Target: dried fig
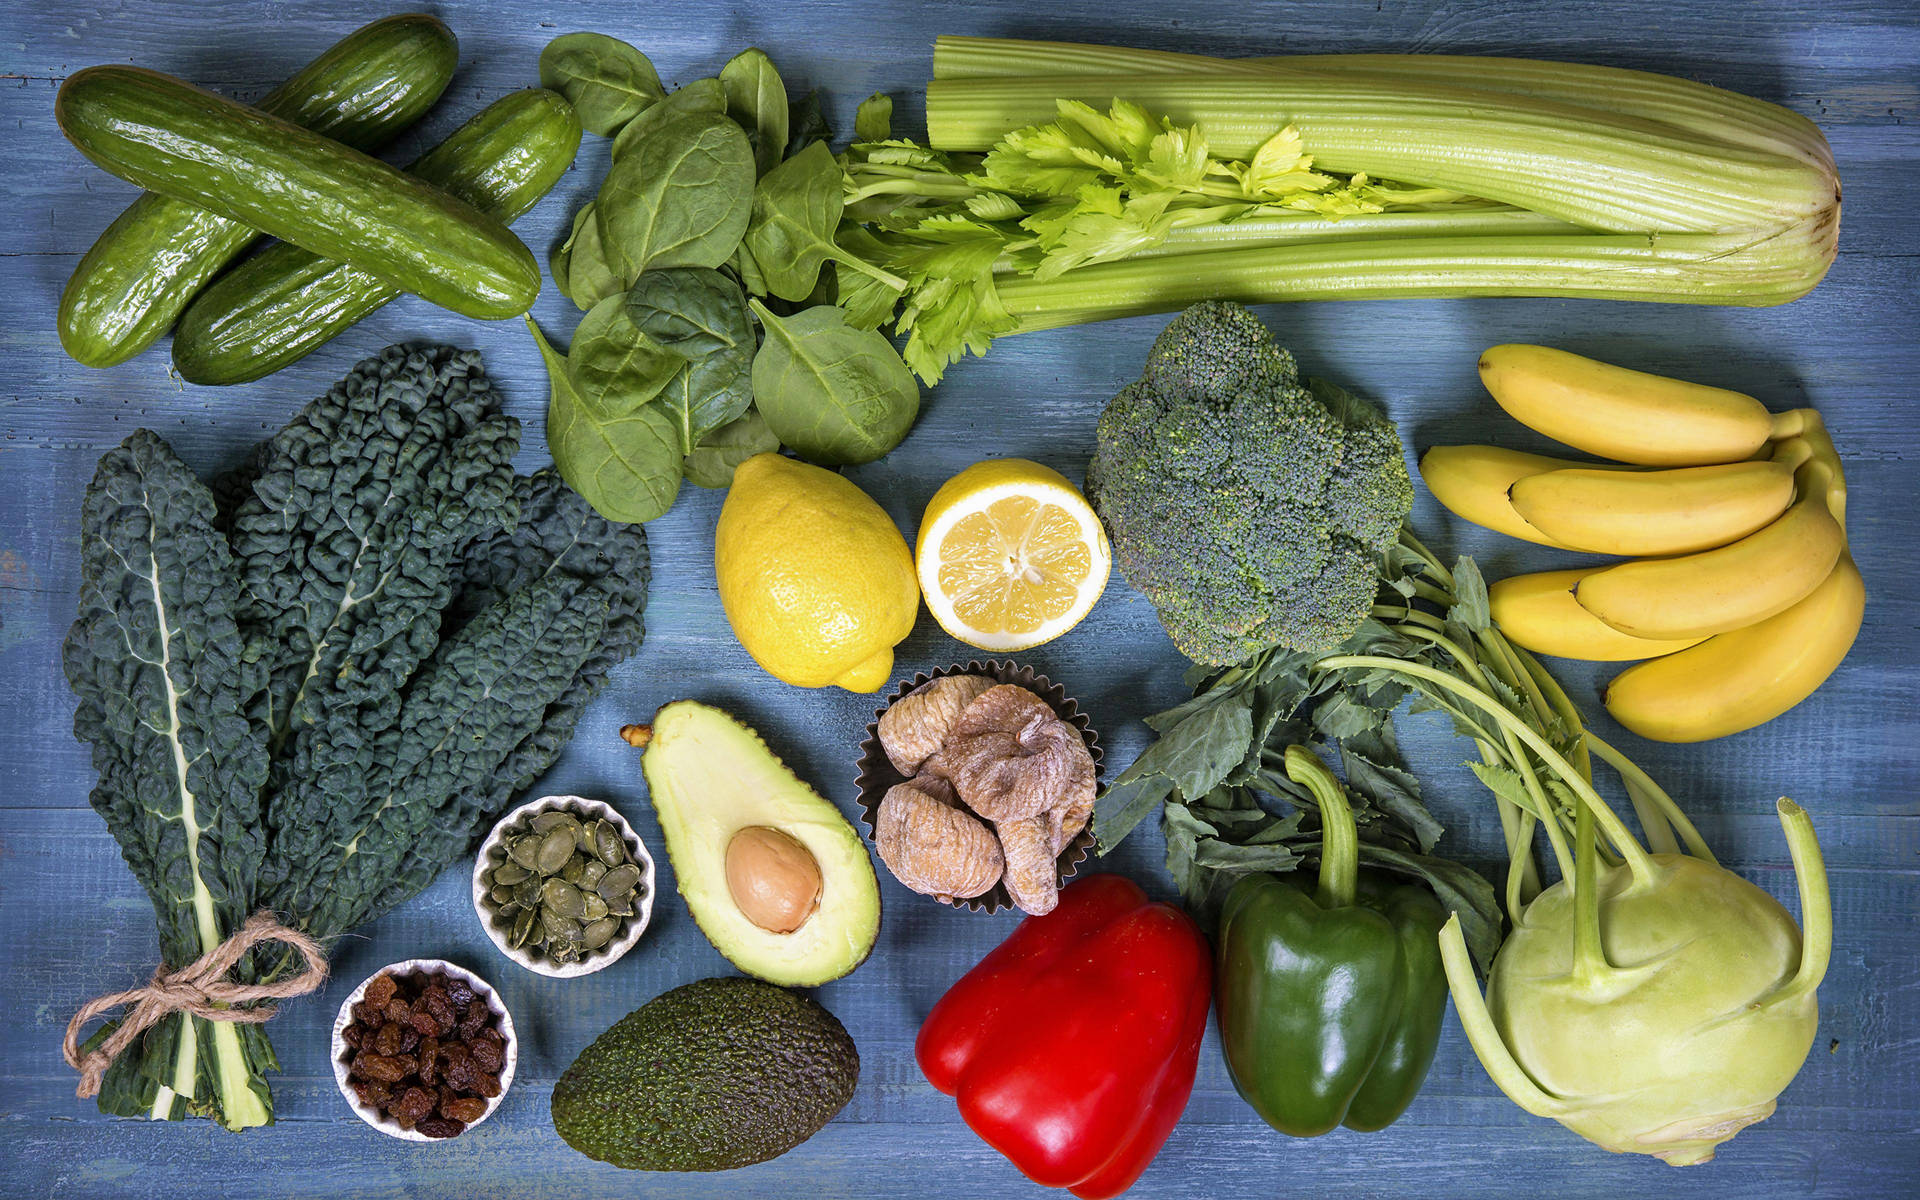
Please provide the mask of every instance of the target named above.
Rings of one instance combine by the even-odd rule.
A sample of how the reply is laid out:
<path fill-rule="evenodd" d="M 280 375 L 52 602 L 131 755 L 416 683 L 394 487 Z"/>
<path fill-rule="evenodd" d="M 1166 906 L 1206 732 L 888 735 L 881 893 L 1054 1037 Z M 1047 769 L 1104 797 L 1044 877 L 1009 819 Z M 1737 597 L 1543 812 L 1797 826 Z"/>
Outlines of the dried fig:
<path fill-rule="evenodd" d="M 1053 852 L 1057 857 L 1087 826 L 1094 808 L 1096 789 L 1092 760 L 1089 753 L 1083 778 L 1078 772 L 1074 773 L 1067 797 L 1047 813 Z"/>
<path fill-rule="evenodd" d="M 1058 901 L 1058 881 L 1050 821 L 1044 816 L 1001 822 L 996 826 L 1004 857 L 1003 881 L 1015 905 L 1029 915 L 1041 915 L 1053 910 Z"/>
<path fill-rule="evenodd" d="M 1094 784 L 1094 764 L 1078 731 L 1063 721 L 1033 693 L 1013 685 L 999 685 L 982 694 L 962 713 L 940 754 L 963 802 L 977 814 L 997 823 L 1033 818 L 1060 806 L 1078 804 L 1084 792 L 1089 800 Z"/>
<path fill-rule="evenodd" d="M 914 891 L 947 899 L 973 897 L 990 889 L 1001 877 L 1003 862 L 1000 844 L 986 825 L 965 810 L 949 804 L 919 779 L 892 787 L 883 798 L 876 812 L 876 843 L 881 858 L 898 880 Z"/>
<path fill-rule="evenodd" d="M 961 713 L 979 696 L 995 686 L 993 680 L 975 675 L 953 675 L 934 679 L 911 692 L 889 707 L 879 720 L 878 737 L 890 761 L 902 775 L 913 776 L 928 758 L 940 749 Z"/>

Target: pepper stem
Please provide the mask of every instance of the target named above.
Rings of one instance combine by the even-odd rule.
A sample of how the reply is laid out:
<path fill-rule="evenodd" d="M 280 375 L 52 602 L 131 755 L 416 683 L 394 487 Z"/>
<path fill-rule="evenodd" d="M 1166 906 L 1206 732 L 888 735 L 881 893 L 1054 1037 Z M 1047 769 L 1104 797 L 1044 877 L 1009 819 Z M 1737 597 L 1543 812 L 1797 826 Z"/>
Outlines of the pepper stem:
<path fill-rule="evenodd" d="M 1354 902 L 1357 888 L 1358 848 L 1357 830 L 1349 802 L 1339 782 L 1316 755 L 1301 745 L 1287 747 L 1284 760 L 1289 778 L 1307 788 L 1313 794 L 1321 815 L 1321 850 L 1317 899 L 1322 908 L 1350 907 Z"/>

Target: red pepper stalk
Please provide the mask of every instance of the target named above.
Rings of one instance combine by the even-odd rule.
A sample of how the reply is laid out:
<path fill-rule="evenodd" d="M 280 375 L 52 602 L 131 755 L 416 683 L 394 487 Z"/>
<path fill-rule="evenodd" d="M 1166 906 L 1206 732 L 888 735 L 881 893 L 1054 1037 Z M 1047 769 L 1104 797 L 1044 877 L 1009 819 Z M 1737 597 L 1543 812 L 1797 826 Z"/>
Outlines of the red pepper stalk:
<path fill-rule="evenodd" d="M 973 1130 L 1037 1184 L 1067 1188 L 1084 1200 L 1105 1200 L 1123 1193 L 1140 1177 L 1180 1119 L 1191 1092 L 1211 997 L 1211 954 L 1205 937 L 1188 916 L 1168 903 L 1149 903 L 1141 888 L 1119 875 L 1097 875 L 1066 887 L 1053 913 L 1025 919 L 1008 939 L 955 984 L 930 1012 L 916 1040 L 916 1059 L 931 1085 L 957 1098 L 961 1115 Z"/>

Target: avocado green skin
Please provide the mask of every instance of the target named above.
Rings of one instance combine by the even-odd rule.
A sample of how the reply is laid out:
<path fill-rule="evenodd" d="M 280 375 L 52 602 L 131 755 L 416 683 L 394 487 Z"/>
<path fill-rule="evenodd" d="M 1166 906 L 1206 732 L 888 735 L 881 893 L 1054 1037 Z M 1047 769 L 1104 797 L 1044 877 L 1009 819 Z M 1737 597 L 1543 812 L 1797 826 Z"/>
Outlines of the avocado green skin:
<path fill-rule="evenodd" d="M 1344 1123 L 1362 1131 L 1382 1128 L 1400 1115 L 1423 1083 L 1437 1040 L 1446 991 L 1436 936 L 1446 914 L 1424 889 L 1366 882 L 1355 905 L 1324 909 L 1314 896 L 1270 874 L 1243 879 L 1229 895 L 1220 920 L 1216 996 L 1223 1050 L 1237 1090 L 1270 1126 L 1296 1137 L 1319 1136 Z"/>
<path fill-rule="evenodd" d="M 62 293 L 57 322 L 61 343 L 73 359 L 91 367 L 106 368 L 135 356 L 168 329 L 200 288 L 260 235 L 253 228 L 190 203 L 146 192 L 119 216 L 88 250 Z M 436 17 L 414 13 L 380 19 L 348 35 L 258 102 L 259 109 L 361 150 L 375 149 L 424 115 L 445 90 L 457 66 L 457 44 L 451 31 Z"/>
<path fill-rule="evenodd" d="M 837 1114 L 852 1097 L 859 1075 L 858 1051 L 841 1023 L 811 998 L 758 980 L 735 977 L 703 980 L 668 991 L 616 1023 L 585 1049 L 556 1084 L 550 1103 L 555 1129 L 568 1144 L 586 1156 L 623 1168 L 660 1171 L 713 1171 L 734 1169 L 775 1158 L 807 1140 Z"/>

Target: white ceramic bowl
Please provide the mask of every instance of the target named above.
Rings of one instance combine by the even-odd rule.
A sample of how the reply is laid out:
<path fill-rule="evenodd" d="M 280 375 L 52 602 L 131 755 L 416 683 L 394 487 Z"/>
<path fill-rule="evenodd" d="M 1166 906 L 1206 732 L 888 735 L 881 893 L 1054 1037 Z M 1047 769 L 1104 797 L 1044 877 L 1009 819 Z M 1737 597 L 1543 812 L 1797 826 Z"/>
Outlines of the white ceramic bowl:
<path fill-rule="evenodd" d="M 352 1020 L 352 1008 L 362 1000 L 371 981 L 384 973 L 406 978 L 419 973 L 436 973 L 464 980 L 477 996 L 485 1000 L 504 1041 L 503 1061 L 499 1076 L 501 1093 L 488 1100 L 482 1116 L 467 1125 L 469 1130 L 488 1119 L 501 1104 L 513 1082 L 517 1060 L 517 1039 L 511 1015 L 492 987 L 484 979 L 457 965 L 440 959 L 410 959 L 388 965 L 361 982 L 341 1005 L 332 1032 L 332 1063 L 338 1089 L 356 1115 L 379 1132 L 398 1139 L 420 1142 L 457 1141 L 458 1137 L 434 1139 L 413 1129 L 403 1129 L 394 1119 L 361 1102 L 349 1081 L 349 1066 L 354 1053 L 346 1044 L 342 1035 Z"/>
<path fill-rule="evenodd" d="M 649 922 L 655 891 L 655 869 L 650 854 L 630 824 L 616 810 L 602 802 L 573 795 L 555 795 L 528 802 L 510 811 L 498 821 L 479 850 L 472 877 L 472 902 L 483 929 L 501 953 L 524 968 L 553 978 L 574 978 L 597 972 L 620 958 L 638 943 Z M 505 839 L 510 832 L 519 830 L 537 814 L 554 809 L 566 810 L 583 819 L 605 819 L 620 833 L 634 864 L 642 870 L 636 911 L 613 940 L 574 963 L 558 964 L 540 950 L 532 952 L 509 947 L 510 928 L 491 912 L 485 874 L 505 859 Z"/>

